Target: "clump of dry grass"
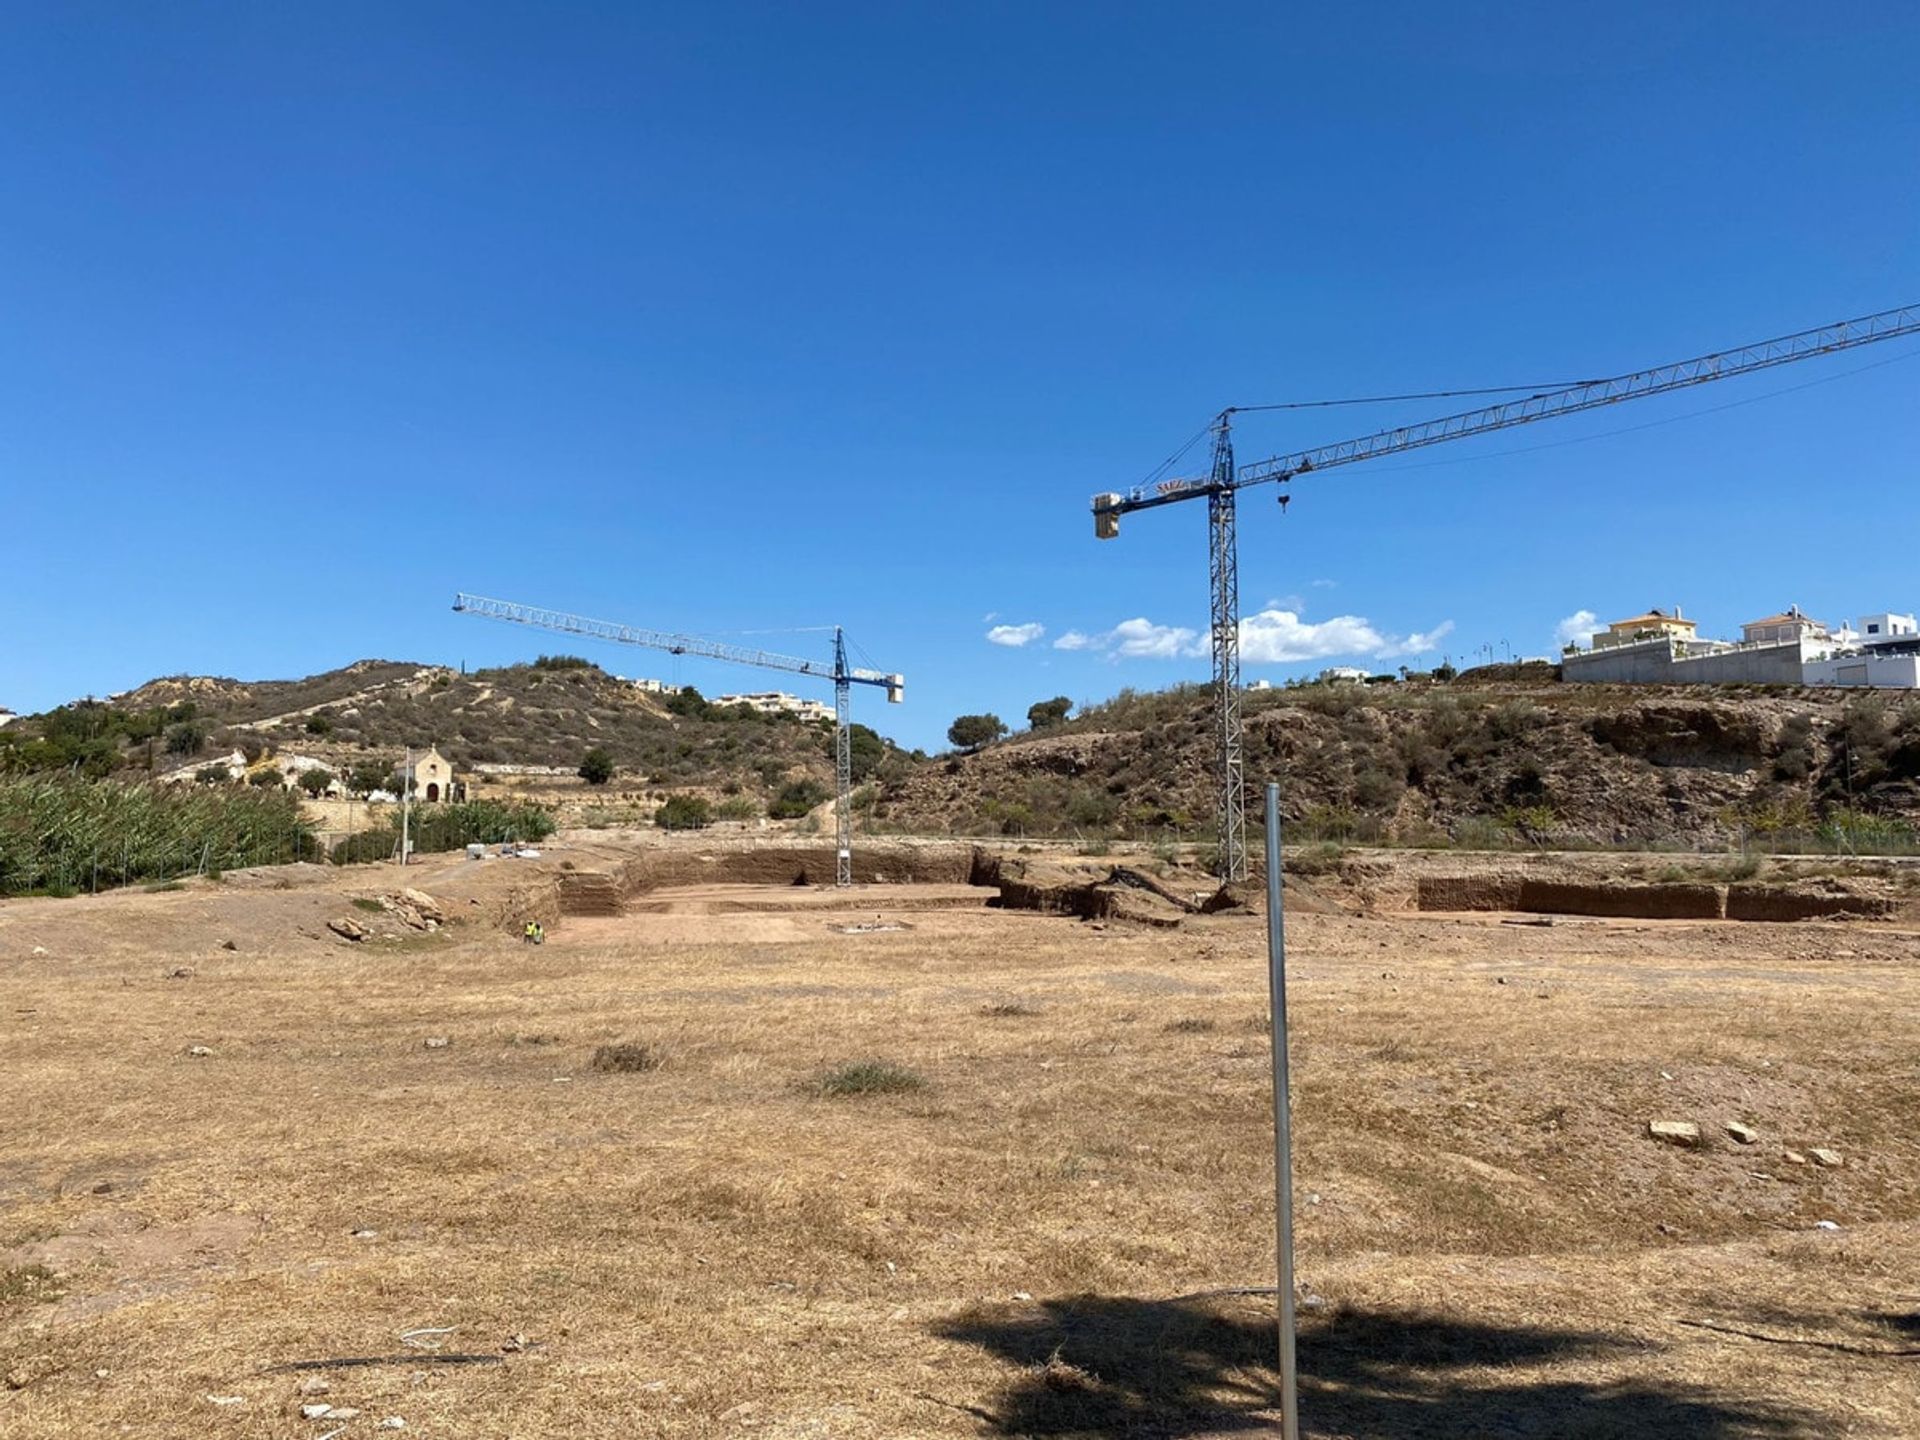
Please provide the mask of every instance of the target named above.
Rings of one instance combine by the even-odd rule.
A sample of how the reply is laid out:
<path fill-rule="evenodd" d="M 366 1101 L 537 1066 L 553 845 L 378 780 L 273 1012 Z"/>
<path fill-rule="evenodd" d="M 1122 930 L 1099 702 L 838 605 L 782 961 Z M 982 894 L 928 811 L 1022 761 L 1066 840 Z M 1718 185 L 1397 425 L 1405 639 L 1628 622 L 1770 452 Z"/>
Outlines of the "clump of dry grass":
<path fill-rule="evenodd" d="M 1023 1018 L 1032 1017 L 1041 1013 L 1039 1007 L 1018 999 L 991 1003 L 982 1007 L 979 1013 L 987 1018 Z"/>
<path fill-rule="evenodd" d="M 1169 1023 L 1162 1028 L 1165 1034 L 1199 1034 L 1212 1033 L 1216 1028 L 1216 1023 L 1210 1019 L 1199 1017 L 1186 1017 Z"/>
<path fill-rule="evenodd" d="M 0 1268 L 0 1312 L 14 1307 L 39 1304 L 59 1299 L 64 1292 L 55 1274 L 43 1264 L 31 1263 L 24 1265 Z"/>
<path fill-rule="evenodd" d="M 926 1079 L 916 1071 L 884 1061 L 864 1060 L 844 1064 L 822 1075 L 815 1086 L 823 1096 L 834 1097 L 911 1092 L 925 1088 Z"/>
<path fill-rule="evenodd" d="M 1058 1393 L 1076 1393 L 1090 1391 L 1098 1385 L 1098 1377 L 1086 1370 L 1063 1359 L 1057 1347 L 1045 1362 L 1034 1367 L 1034 1376 L 1045 1389 Z"/>
<path fill-rule="evenodd" d="M 657 1046 L 643 1042 L 624 1042 L 597 1047 L 591 1062 L 593 1070 L 605 1073 L 639 1073 L 652 1071 L 660 1067 L 666 1056 Z"/>

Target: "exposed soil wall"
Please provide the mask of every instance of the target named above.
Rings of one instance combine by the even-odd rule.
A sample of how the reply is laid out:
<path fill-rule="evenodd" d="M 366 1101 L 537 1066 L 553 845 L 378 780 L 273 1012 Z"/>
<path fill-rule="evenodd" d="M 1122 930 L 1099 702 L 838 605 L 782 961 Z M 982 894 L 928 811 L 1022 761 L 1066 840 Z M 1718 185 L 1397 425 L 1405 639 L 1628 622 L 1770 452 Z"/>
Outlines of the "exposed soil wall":
<path fill-rule="evenodd" d="M 1720 919 L 1726 911 L 1722 887 L 1699 883 L 1657 883 L 1567 882 L 1527 878 L 1520 883 L 1518 910 L 1534 913 L 1663 919 Z"/>
<path fill-rule="evenodd" d="M 624 888 L 623 877 L 611 873 L 571 871 L 560 874 L 558 881 L 559 908 L 563 914 L 586 916 L 617 916 L 623 912 Z"/>
<path fill-rule="evenodd" d="M 1898 907 L 1889 899 L 1834 890 L 1768 885 L 1737 884 L 1729 888 L 1725 913 L 1729 919 L 1766 922 L 1788 922 L 1831 917 L 1881 918 L 1893 915 Z"/>
<path fill-rule="evenodd" d="M 1520 909 L 1521 878 L 1513 875 L 1484 875 L 1480 876 L 1423 876 L 1417 880 L 1416 905 L 1420 911 L 1508 911 Z"/>
<path fill-rule="evenodd" d="M 1790 884 L 1718 884 L 1551 879 L 1494 874 L 1477 876 L 1426 876 L 1417 882 L 1417 907 L 1422 911 L 1505 911 L 1618 918 L 1689 919 L 1789 922 L 1835 917 L 1886 918 L 1900 914 L 1900 905 L 1892 898 L 1860 893 L 1834 881 Z"/>
<path fill-rule="evenodd" d="M 831 845 L 800 847 L 773 846 L 749 849 L 707 851 L 663 849 L 636 856 L 624 865 L 624 886 L 628 895 L 663 887 L 703 884 L 731 884 L 832 886 L 836 879 L 836 854 Z M 855 883 L 975 884 L 976 857 L 973 847 L 962 845 L 888 846 L 861 844 L 854 848 L 852 870 Z"/>

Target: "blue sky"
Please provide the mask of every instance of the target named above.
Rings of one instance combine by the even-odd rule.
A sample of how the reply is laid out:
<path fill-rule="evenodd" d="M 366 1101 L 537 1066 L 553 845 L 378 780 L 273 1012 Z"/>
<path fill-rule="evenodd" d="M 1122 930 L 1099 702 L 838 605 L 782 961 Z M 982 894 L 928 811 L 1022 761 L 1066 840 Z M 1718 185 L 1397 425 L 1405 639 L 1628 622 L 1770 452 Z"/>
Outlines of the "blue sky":
<path fill-rule="evenodd" d="M 1093 541 L 1088 495 L 1134 484 L 1224 405 L 1609 374 L 1919 299 L 1920 12 L 1909 5 L 1281 6 L 1270 4 L 102 5 L 22 3 L 0 10 L 0 488 L 10 545 L 0 704 L 25 711 L 178 671 L 290 677 L 372 655 L 478 666 L 564 644 L 451 613 L 456 588 L 715 637 L 841 622 L 873 662 L 908 674 L 908 704 L 860 714 L 911 744 L 936 745 L 954 714 L 1200 678 L 1207 595 L 1202 507 L 1132 516 L 1117 542 Z M 1680 603 L 1712 634 L 1793 602 L 1823 618 L 1918 605 L 1920 344 L 1900 343 L 1300 481 L 1286 517 L 1258 490 L 1242 502 L 1243 608 L 1279 612 L 1249 645 L 1249 677 L 1549 650 L 1564 617 Z M 1445 410 L 1424 405 L 1244 417 L 1243 461 Z M 677 676 L 711 690 L 761 686 L 756 673 L 678 662 Z M 674 676 L 671 657 L 593 650 L 614 670 Z M 825 650 L 819 633 L 770 634 L 769 648 Z"/>

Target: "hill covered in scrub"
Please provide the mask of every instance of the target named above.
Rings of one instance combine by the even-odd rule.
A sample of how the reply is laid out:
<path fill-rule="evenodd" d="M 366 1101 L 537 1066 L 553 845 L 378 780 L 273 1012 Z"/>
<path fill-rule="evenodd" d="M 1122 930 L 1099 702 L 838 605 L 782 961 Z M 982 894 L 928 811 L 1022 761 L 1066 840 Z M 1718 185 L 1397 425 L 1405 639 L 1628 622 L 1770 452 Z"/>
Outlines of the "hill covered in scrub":
<path fill-rule="evenodd" d="M 1245 772 L 1250 786 L 1280 778 L 1291 838 L 1411 844 L 1721 846 L 1750 838 L 1781 847 L 1912 848 L 1920 815 L 1920 700 L 1869 693 L 1748 687 L 1600 687 L 1464 678 L 1453 683 L 1319 684 L 1248 694 L 1245 707 Z M 1206 835 L 1212 822 L 1214 746 L 1207 690 L 1196 686 L 1149 694 L 1125 693 L 1065 723 L 913 768 L 885 784 L 873 809 L 877 820 L 906 831 L 1121 836 Z"/>
<path fill-rule="evenodd" d="M 768 795 L 797 784 L 822 797 L 833 778 L 831 725 L 711 704 L 692 691 L 670 696 L 647 693 L 576 657 L 552 656 L 528 664 L 462 673 L 442 667 L 370 659 L 301 680 L 249 682 L 210 677 L 167 677 L 105 701 L 79 701 L 0 730 L 0 769 L 35 771 L 76 768 L 93 777 L 143 778 L 240 751 L 250 759 L 281 752 L 313 757 L 340 774 L 387 772 L 407 746 L 435 745 L 464 773 L 484 766 L 549 767 L 570 775 L 593 748 L 607 752 L 616 768 L 616 787 L 695 787 Z M 856 774 L 863 778 L 912 763 L 869 729 L 858 727 L 855 748 Z"/>
<path fill-rule="evenodd" d="M 1279 777 L 1292 839 L 1423 845 L 1722 847 L 1752 839 L 1771 849 L 1920 850 L 1920 699 L 1904 694 L 1760 687 L 1567 686 L 1542 665 L 1376 684 L 1313 684 L 1246 695 L 1246 773 L 1250 786 Z M 369 660 L 301 680 L 250 682 L 204 677 L 165 677 L 107 701 L 81 701 L 0 729 L 0 771 L 137 779 L 207 764 L 232 753 L 312 757 L 362 791 L 383 783 L 406 746 L 436 745 L 467 775 L 495 766 L 550 771 L 512 782 L 518 790 L 560 787 L 571 803 L 645 799 L 642 812 L 677 792 L 700 792 L 718 801 L 721 818 L 797 817 L 829 796 L 832 777 L 831 725 L 644 692 L 575 657 L 557 656 L 465 674 L 442 667 Z M 1151 693 L 1123 692 L 1072 717 L 969 752 L 931 757 L 899 750 L 858 726 L 853 755 L 861 824 L 880 832 L 1205 840 L 1211 835 L 1213 741 L 1207 688 L 1191 686 Z M 591 749 L 606 751 L 617 770 L 610 786 L 584 786 L 572 776 Z"/>

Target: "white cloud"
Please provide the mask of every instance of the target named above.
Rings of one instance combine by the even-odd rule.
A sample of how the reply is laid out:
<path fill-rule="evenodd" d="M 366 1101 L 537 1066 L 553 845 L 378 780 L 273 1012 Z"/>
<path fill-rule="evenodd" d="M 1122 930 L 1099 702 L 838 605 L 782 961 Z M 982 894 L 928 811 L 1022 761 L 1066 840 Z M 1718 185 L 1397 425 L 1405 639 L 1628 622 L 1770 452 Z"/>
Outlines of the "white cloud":
<path fill-rule="evenodd" d="M 1045 633 L 1045 626 L 1031 622 L 1020 624 L 997 624 L 987 631 L 985 637 L 989 643 L 1010 648 L 1021 648 L 1043 637 Z"/>
<path fill-rule="evenodd" d="M 1384 634 L 1363 617 L 1347 615 L 1312 624 L 1301 619 L 1297 610 L 1272 605 L 1240 621 L 1241 658 L 1249 664 L 1280 664 L 1348 656 L 1393 659 L 1429 653 L 1454 628 L 1451 621 L 1443 622 L 1428 631 L 1399 636 Z M 1070 629 L 1053 642 L 1056 650 L 1099 650 L 1114 658 L 1174 659 L 1204 657 L 1210 650 L 1203 630 L 1159 624 L 1137 616 L 1096 635 Z"/>
<path fill-rule="evenodd" d="M 1378 659 L 1397 658 L 1427 653 L 1453 628 L 1450 620 L 1431 630 L 1394 638 L 1383 634 L 1364 617 L 1346 615 L 1315 623 L 1304 622 L 1296 612 L 1286 609 L 1270 608 L 1241 619 L 1240 634 L 1242 659 L 1254 664 L 1277 664 L 1345 656 L 1365 656 Z"/>
<path fill-rule="evenodd" d="M 1556 649 L 1561 649 L 1570 644 L 1585 644 L 1590 642 L 1594 633 L 1603 628 L 1599 623 L 1596 613 L 1589 609 L 1580 609 L 1560 621 L 1555 630 Z"/>
<path fill-rule="evenodd" d="M 1331 579 L 1314 579 L 1309 582 L 1312 588 L 1319 588 L 1328 589 L 1337 588 L 1338 582 Z"/>
<path fill-rule="evenodd" d="M 1199 632 L 1183 627 L 1157 625 L 1142 616 L 1121 622 L 1100 640 L 1102 648 L 1111 647 L 1118 656 L 1133 658 L 1174 658 L 1205 653 L 1204 647 L 1199 645 Z"/>
<path fill-rule="evenodd" d="M 1395 642 L 1384 650 L 1375 652 L 1375 658 L 1401 658 L 1427 654 L 1438 648 L 1438 643 L 1454 631 L 1454 624 L 1451 620 L 1443 622 L 1428 632 L 1415 632 Z"/>

